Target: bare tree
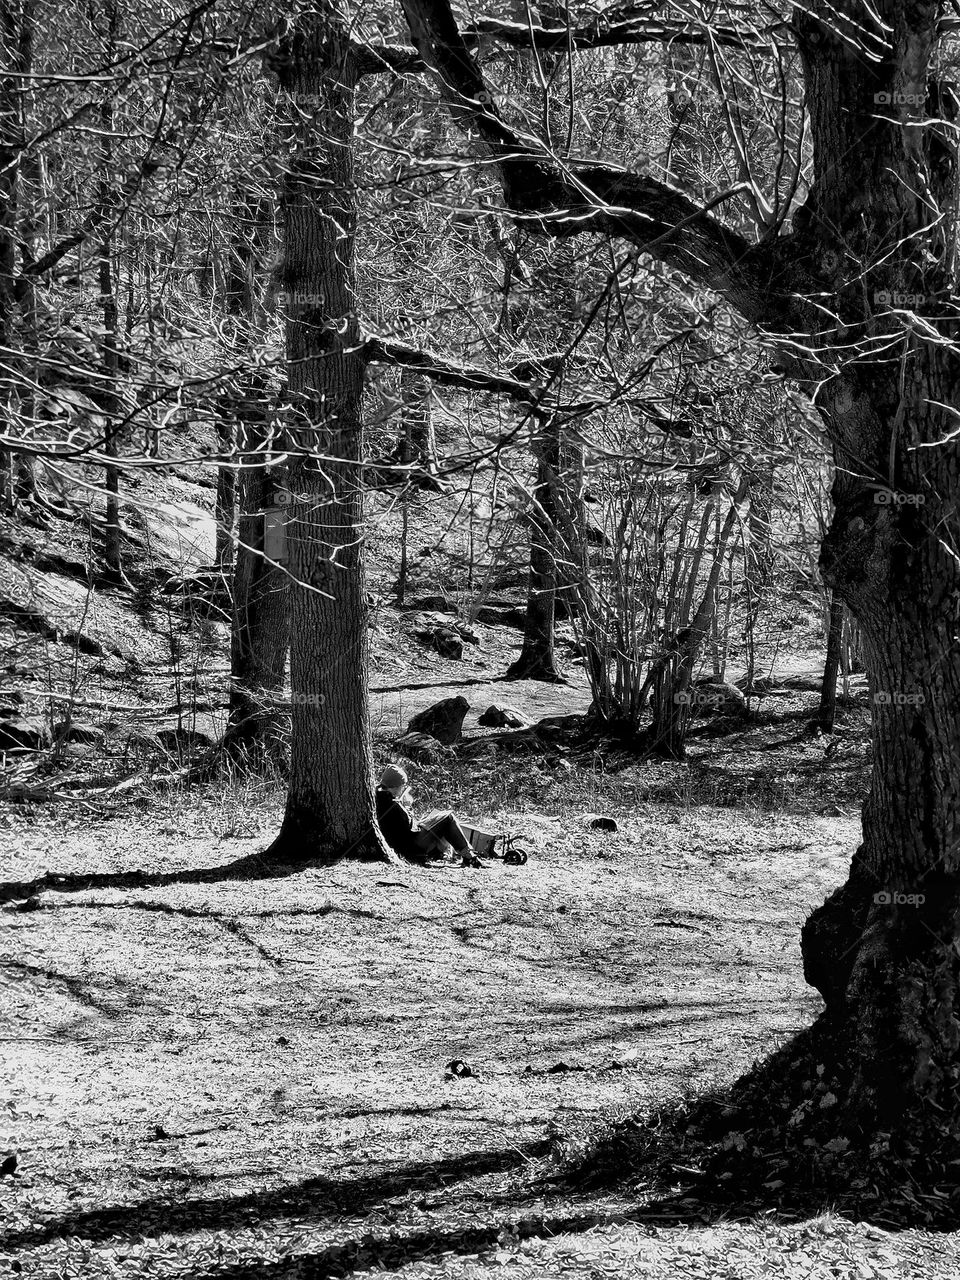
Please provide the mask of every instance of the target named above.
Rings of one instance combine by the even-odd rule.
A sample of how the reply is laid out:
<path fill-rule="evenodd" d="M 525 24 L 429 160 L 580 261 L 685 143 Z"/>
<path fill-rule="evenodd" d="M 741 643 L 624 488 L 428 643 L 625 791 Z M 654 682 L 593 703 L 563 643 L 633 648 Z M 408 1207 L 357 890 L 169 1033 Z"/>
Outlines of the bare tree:
<path fill-rule="evenodd" d="M 286 534 L 290 576 L 290 662 L 292 733 L 289 786 L 282 828 L 266 856 L 279 862 L 338 857 L 383 859 L 388 855 L 374 816 L 371 740 L 367 689 L 368 633 L 363 564 L 362 432 L 360 414 L 364 369 L 355 293 L 356 192 L 353 179 L 353 119 L 358 66 L 337 6 L 326 1 L 300 13 L 280 34 L 272 61 L 286 106 L 285 128 L 289 145 L 281 202 L 283 237 L 281 276 L 286 313 L 289 409 L 285 434 L 290 444 L 285 480 L 290 496 Z"/>
<path fill-rule="evenodd" d="M 840 1091 L 838 1114 L 870 1133 L 895 1132 L 916 1146 L 939 1147 L 944 1117 L 954 1123 L 960 971 L 954 948 L 958 907 L 960 672 L 955 635 L 960 555 L 960 447 L 955 426 L 957 309 L 954 303 L 955 100 L 943 84 L 938 59 L 944 48 L 937 6 L 815 4 L 795 9 L 790 30 L 800 56 L 813 152 L 804 201 L 794 208 L 792 232 L 783 227 L 783 202 L 797 191 L 781 181 L 801 156 L 768 157 L 777 190 L 772 202 L 741 148 L 741 195 L 765 214 L 765 234 L 751 239 L 721 219 L 732 193 L 718 191 L 706 206 L 661 180 L 591 159 L 562 166 L 511 128 L 493 103 L 446 0 L 403 0 L 413 40 L 458 117 L 479 135 L 498 170 L 506 203 L 528 226 L 557 234 L 601 233 L 625 239 L 724 298 L 768 338 L 781 338 L 779 365 L 815 398 L 837 458 L 833 521 L 821 551 L 822 573 L 861 626 L 869 684 L 874 696 L 872 782 L 863 813 L 863 837 L 845 885 L 807 922 L 803 936 L 805 974 L 823 993 L 828 1008 L 819 1030 L 831 1048 L 829 1070 Z M 731 44 L 757 43 L 756 34 L 732 32 Z M 637 21 L 635 39 L 663 38 Z M 779 49 L 768 40 L 766 54 L 775 64 Z"/>

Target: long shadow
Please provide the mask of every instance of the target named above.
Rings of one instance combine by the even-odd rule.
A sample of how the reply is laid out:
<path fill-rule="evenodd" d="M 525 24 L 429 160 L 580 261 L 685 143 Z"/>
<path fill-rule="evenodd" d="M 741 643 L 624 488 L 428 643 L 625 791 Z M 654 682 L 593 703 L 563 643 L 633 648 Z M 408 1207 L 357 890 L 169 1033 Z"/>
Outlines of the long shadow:
<path fill-rule="evenodd" d="M 299 873 L 308 863 L 281 865 L 265 861 L 258 853 L 244 856 L 222 866 L 184 870 L 163 873 L 138 870 L 112 873 L 80 873 L 68 874 L 48 873 L 29 881 L 12 881 L 0 882 L 0 904 L 33 897 L 47 890 L 62 892 L 81 892 L 102 889 L 142 889 L 181 885 L 205 884 L 228 880 L 247 880 L 283 878 Z"/>
<path fill-rule="evenodd" d="M 648 1221 L 632 1214 L 560 1214 L 472 1227 L 457 1227 L 454 1231 L 423 1230 L 400 1236 L 373 1238 L 368 1234 L 363 1240 L 332 1245 L 314 1253 L 298 1255 L 295 1259 L 271 1263 L 260 1261 L 215 1270 L 193 1273 L 193 1280 L 331 1280 L 356 1272 L 385 1269 L 392 1271 L 410 1263 L 450 1255 L 471 1256 L 497 1246 L 502 1241 L 504 1228 L 509 1226 L 512 1240 L 520 1241 L 535 1238 L 551 1238 L 557 1235 L 583 1233 L 603 1224 Z M 667 1225 L 676 1225 L 676 1217 L 666 1219 Z"/>
<path fill-rule="evenodd" d="M 502 1172 L 528 1164 L 530 1160 L 546 1153 L 548 1143 L 540 1141 L 498 1150 L 475 1151 L 428 1161 L 409 1163 L 398 1168 L 352 1178 L 319 1176 L 272 1190 L 260 1190 L 229 1198 L 185 1198 L 176 1204 L 159 1198 L 67 1215 L 47 1223 L 0 1236 L 0 1249 L 7 1250 L 40 1245 L 63 1236 L 98 1242 L 131 1233 L 191 1231 L 200 1228 L 220 1230 L 244 1227 L 256 1221 L 293 1214 L 299 1219 L 310 1218 L 320 1221 L 344 1215 L 354 1216 L 372 1209 L 383 1201 L 415 1190 L 430 1190 L 491 1173 Z"/>
<path fill-rule="evenodd" d="M 735 1201 L 685 1191 L 647 1202 L 628 1212 L 606 1212 L 599 1204 L 591 1211 L 570 1213 L 570 1194 L 558 1198 L 568 1211 L 524 1217 L 509 1213 L 501 1220 L 471 1227 L 457 1226 L 452 1229 L 418 1230 L 403 1235 L 377 1236 L 371 1234 L 278 1262 L 256 1261 L 210 1271 L 194 1271 L 190 1280 L 332 1280 L 359 1272 L 394 1271 L 416 1262 L 436 1258 L 469 1257 L 504 1244 L 505 1237 L 510 1243 L 584 1233 L 600 1226 L 639 1225 L 660 1230 L 682 1228 L 702 1229 L 715 1223 L 742 1222 L 782 1223 L 804 1221 L 837 1205 L 813 1196 L 798 1201 L 770 1196 L 738 1205 Z M 865 1220 L 900 1230 L 912 1224 L 885 1218 L 880 1209 Z M 848 1215 L 853 1221 L 864 1220 L 853 1212 Z M 942 1230 L 954 1229 L 944 1223 Z"/>

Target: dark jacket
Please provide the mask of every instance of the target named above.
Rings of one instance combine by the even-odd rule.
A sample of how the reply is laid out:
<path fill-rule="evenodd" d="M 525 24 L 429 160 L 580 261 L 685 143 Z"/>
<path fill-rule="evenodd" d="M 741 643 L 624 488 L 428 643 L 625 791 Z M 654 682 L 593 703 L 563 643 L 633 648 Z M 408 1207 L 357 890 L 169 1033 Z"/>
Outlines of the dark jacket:
<path fill-rule="evenodd" d="M 392 793 L 379 787 L 375 794 L 377 820 L 384 838 L 388 845 L 402 856 L 410 856 L 418 851 L 412 837 L 417 830 L 417 824 L 409 812 Z"/>

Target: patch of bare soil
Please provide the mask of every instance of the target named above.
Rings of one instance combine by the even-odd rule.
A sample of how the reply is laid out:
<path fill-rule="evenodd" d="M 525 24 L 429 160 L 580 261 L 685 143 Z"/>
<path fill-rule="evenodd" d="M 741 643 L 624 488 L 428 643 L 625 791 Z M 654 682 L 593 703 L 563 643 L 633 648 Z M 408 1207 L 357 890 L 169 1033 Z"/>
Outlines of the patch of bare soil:
<path fill-rule="evenodd" d="M 352 1274 L 557 1276 L 956 1275 L 956 1252 L 919 1232 L 893 1233 L 830 1216 L 804 1222 L 701 1222 L 698 1208 L 650 1209 L 642 1193 L 575 1193 L 554 1180 L 554 1137 L 589 1130 L 598 1120 L 728 1082 L 813 1017 L 820 1000 L 801 980 L 797 932 L 806 913 L 843 877 L 857 821 L 632 803 L 599 792 L 593 797 L 620 825 L 613 835 L 592 830 L 584 794 L 573 805 L 561 795 L 490 814 L 498 825 L 522 830 L 535 855 L 525 867 L 476 870 L 341 866 L 277 879 L 51 893 L 2 909 L 0 1123 L 20 1155 L 19 1173 L 0 1181 L 5 1266 L 35 1276 L 335 1276 Z M 221 867 L 264 843 L 277 818 L 276 800 L 256 812 L 232 806 L 223 794 L 205 804 L 166 801 L 97 821 L 45 811 L 4 815 L 2 878 L 25 882 L 48 870 L 68 875 Z M 446 1070 L 455 1059 L 469 1064 L 469 1076 Z"/>

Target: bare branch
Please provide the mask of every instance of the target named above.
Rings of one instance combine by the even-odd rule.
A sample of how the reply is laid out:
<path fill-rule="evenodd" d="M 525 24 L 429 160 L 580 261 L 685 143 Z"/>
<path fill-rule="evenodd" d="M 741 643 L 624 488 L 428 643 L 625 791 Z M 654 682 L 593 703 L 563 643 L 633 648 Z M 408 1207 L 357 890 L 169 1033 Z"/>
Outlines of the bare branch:
<path fill-rule="evenodd" d="M 704 208 L 665 182 L 600 162 L 560 161 L 531 147 L 503 120 L 457 25 L 448 0 L 401 0 L 414 41 L 459 122 L 478 133 L 498 166 L 507 206 L 533 230 L 559 237 L 595 232 L 621 237 L 718 293 L 753 323 L 762 324 L 773 315 L 779 328 L 793 292 L 781 278 L 780 260 L 769 244 L 756 245 L 710 216 L 709 210 L 739 191 L 722 192 Z"/>
<path fill-rule="evenodd" d="M 440 384 L 496 394 L 504 394 L 516 400 L 529 404 L 535 404 L 539 398 L 537 385 L 519 379 L 496 374 L 478 367 L 451 362 L 441 356 L 389 339 L 370 337 L 364 342 L 364 356 L 369 361 L 417 370 Z"/>

